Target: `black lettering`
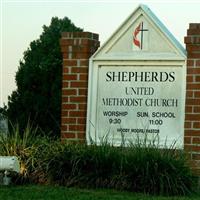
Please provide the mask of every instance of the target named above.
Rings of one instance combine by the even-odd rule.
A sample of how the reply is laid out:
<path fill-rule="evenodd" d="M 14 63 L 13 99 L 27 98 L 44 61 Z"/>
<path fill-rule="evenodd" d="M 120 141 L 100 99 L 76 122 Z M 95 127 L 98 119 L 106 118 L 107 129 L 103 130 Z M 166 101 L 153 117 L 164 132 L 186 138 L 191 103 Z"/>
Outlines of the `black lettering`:
<path fill-rule="evenodd" d="M 168 73 L 164 72 L 161 72 L 160 75 L 160 82 L 166 82 L 168 79 Z"/>
<path fill-rule="evenodd" d="M 135 72 L 135 80 L 137 83 L 138 79 L 142 82 L 143 82 L 143 72 L 140 73 L 140 74 L 137 72 Z"/>
<path fill-rule="evenodd" d="M 139 72 L 129 72 L 125 71 L 119 72 L 121 71 L 117 72 L 113 71 L 113 72 L 110 71 L 106 73 L 106 80 L 107 82 L 114 81 L 112 82 L 116 81 L 121 82 L 119 81 L 125 82 L 129 81 L 130 83 L 131 81 L 138 82 L 174 82 L 175 80 L 175 72 Z"/>
<path fill-rule="evenodd" d="M 150 74 L 151 76 L 150 72 L 145 72 L 145 82 L 150 82 Z"/>
<path fill-rule="evenodd" d="M 111 76 L 112 72 L 107 72 L 106 75 L 107 78 L 106 79 L 107 82 L 112 81 L 112 77 Z"/>
<path fill-rule="evenodd" d="M 136 74 L 133 72 L 129 72 L 129 80 L 128 78 L 129 82 L 130 82 L 134 76 Z"/>
<path fill-rule="evenodd" d="M 126 82 L 127 80 L 127 72 L 122 72 L 122 76 L 121 81 Z"/>
<path fill-rule="evenodd" d="M 169 82 L 174 82 L 175 80 L 175 72 L 170 72 L 169 75 L 170 79 L 169 77 Z"/>
<path fill-rule="evenodd" d="M 156 72 L 152 72 L 152 82 L 158 82 L 158 77 L 157 79 L 158 73 Z"/>

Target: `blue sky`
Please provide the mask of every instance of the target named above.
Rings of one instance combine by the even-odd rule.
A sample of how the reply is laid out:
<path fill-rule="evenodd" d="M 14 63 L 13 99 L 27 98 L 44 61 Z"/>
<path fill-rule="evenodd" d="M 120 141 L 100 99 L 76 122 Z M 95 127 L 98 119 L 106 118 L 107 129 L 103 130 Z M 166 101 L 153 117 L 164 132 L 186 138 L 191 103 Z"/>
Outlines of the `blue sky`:
<path fill-rule="evenodd" d="M 0 13 L 1 17 L 0 24 L 0 75 L 0 106 L 7 102 L 7 98 L 16 87 L 15 84 L 15 74 L 18 68 L 20 59 L 23 59 L 23 53 L 28 47 L 31 41 L 37 39 L 42 32 L 42 25 L 49 25 L 50 21 L 53 16 L 57 16 L 60 18 L 67 16 L 75 25 L 80 27 L 87 31 L 99 33 L 101 44 L 103 44 L 108 38 L 134 10 L 140 3 L 148 5 L 149 7 L 183 45 L 183 40 L 190 22 L 200 22 L 200 1 L 196 0 L 184 0 L 180 1 L 172 0 L 165 1 L 147 0 L 106 0 L 81 1 L 76 0 L 72 1 L 62 0 L 55 1 L 51 0 L 4 0 L 0 0 Z"/>

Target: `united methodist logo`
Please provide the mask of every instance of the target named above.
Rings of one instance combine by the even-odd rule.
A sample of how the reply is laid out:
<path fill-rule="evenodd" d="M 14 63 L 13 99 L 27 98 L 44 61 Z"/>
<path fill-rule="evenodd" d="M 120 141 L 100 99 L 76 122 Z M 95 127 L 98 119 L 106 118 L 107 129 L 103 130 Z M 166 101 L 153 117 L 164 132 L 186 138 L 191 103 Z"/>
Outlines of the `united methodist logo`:
<path fill-rule="evenodd" d="M 144 28 L 144 22 L 140 22 L 142 23 L 139 23 L 136 27 L 133 32 L 133 50 L 147 50 L 148 46 L 148 37 L 146 36 L 148 36 L 147 32 L 148 34 L 148 30 L 147 28 Z M 146 27 L 146 23 L 145 26 Z"/>

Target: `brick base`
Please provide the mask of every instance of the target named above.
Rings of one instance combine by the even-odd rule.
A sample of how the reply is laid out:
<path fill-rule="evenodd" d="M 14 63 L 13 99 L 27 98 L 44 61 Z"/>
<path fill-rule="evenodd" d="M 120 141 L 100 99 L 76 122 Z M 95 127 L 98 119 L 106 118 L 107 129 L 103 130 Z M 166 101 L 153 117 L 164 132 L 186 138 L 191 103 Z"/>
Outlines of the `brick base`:
<path fill-rule="evenodd" d="M 62 140 L 80 141 L 85 140 L 86 122 L 87 100 L 88 76 L 89 57 L 96 51 L 100 44 L 98 40 L 98 35 L 93 33 L 87 32 L 64 32 L 60 41 L 61 49 L 63 56 L 63 63 L 62 96 L 61 124 L 61 136 Z"/>
<path fill-rule="evenodd" d="M 194 172 L 200 176 L 200 23 L 196 24 L 190 24 L 189 28 L 187 31 L 187 37 L 185 37 L 185 41 L 187 53 L 187 76 L 186 97 L 185 127 L 184 148 L 188 153 L 190 160 L 190 164 Z"/>

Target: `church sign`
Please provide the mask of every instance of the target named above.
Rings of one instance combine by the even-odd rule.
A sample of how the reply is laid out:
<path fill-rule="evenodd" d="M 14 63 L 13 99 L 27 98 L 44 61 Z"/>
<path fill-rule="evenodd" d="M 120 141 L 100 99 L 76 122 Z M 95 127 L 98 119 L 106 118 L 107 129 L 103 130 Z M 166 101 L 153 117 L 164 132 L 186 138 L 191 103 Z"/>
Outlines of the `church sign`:
<path fill-rule="evenodd" d="M 135 142 L 138 138 L 142 139 L 146 139 L 150 141 L 156 138 L 159 140 L 159 145 L 164 146 L 170 146 L 175 142 L 176 146 L 182 148 L 183 146 L 184 124 L 185 88 L 186 82 L 185 51 L 173 36 L 147 6 L 140 5 L 128 18 L 99 50 L 94 54 L 90 60 L 89 79 L 88 109 L 87 118 L 87 140 L 89 144 L 92 141 L 99 144 L 104 140 L 114 145 L 128 144 L 130 141 Z"/>

